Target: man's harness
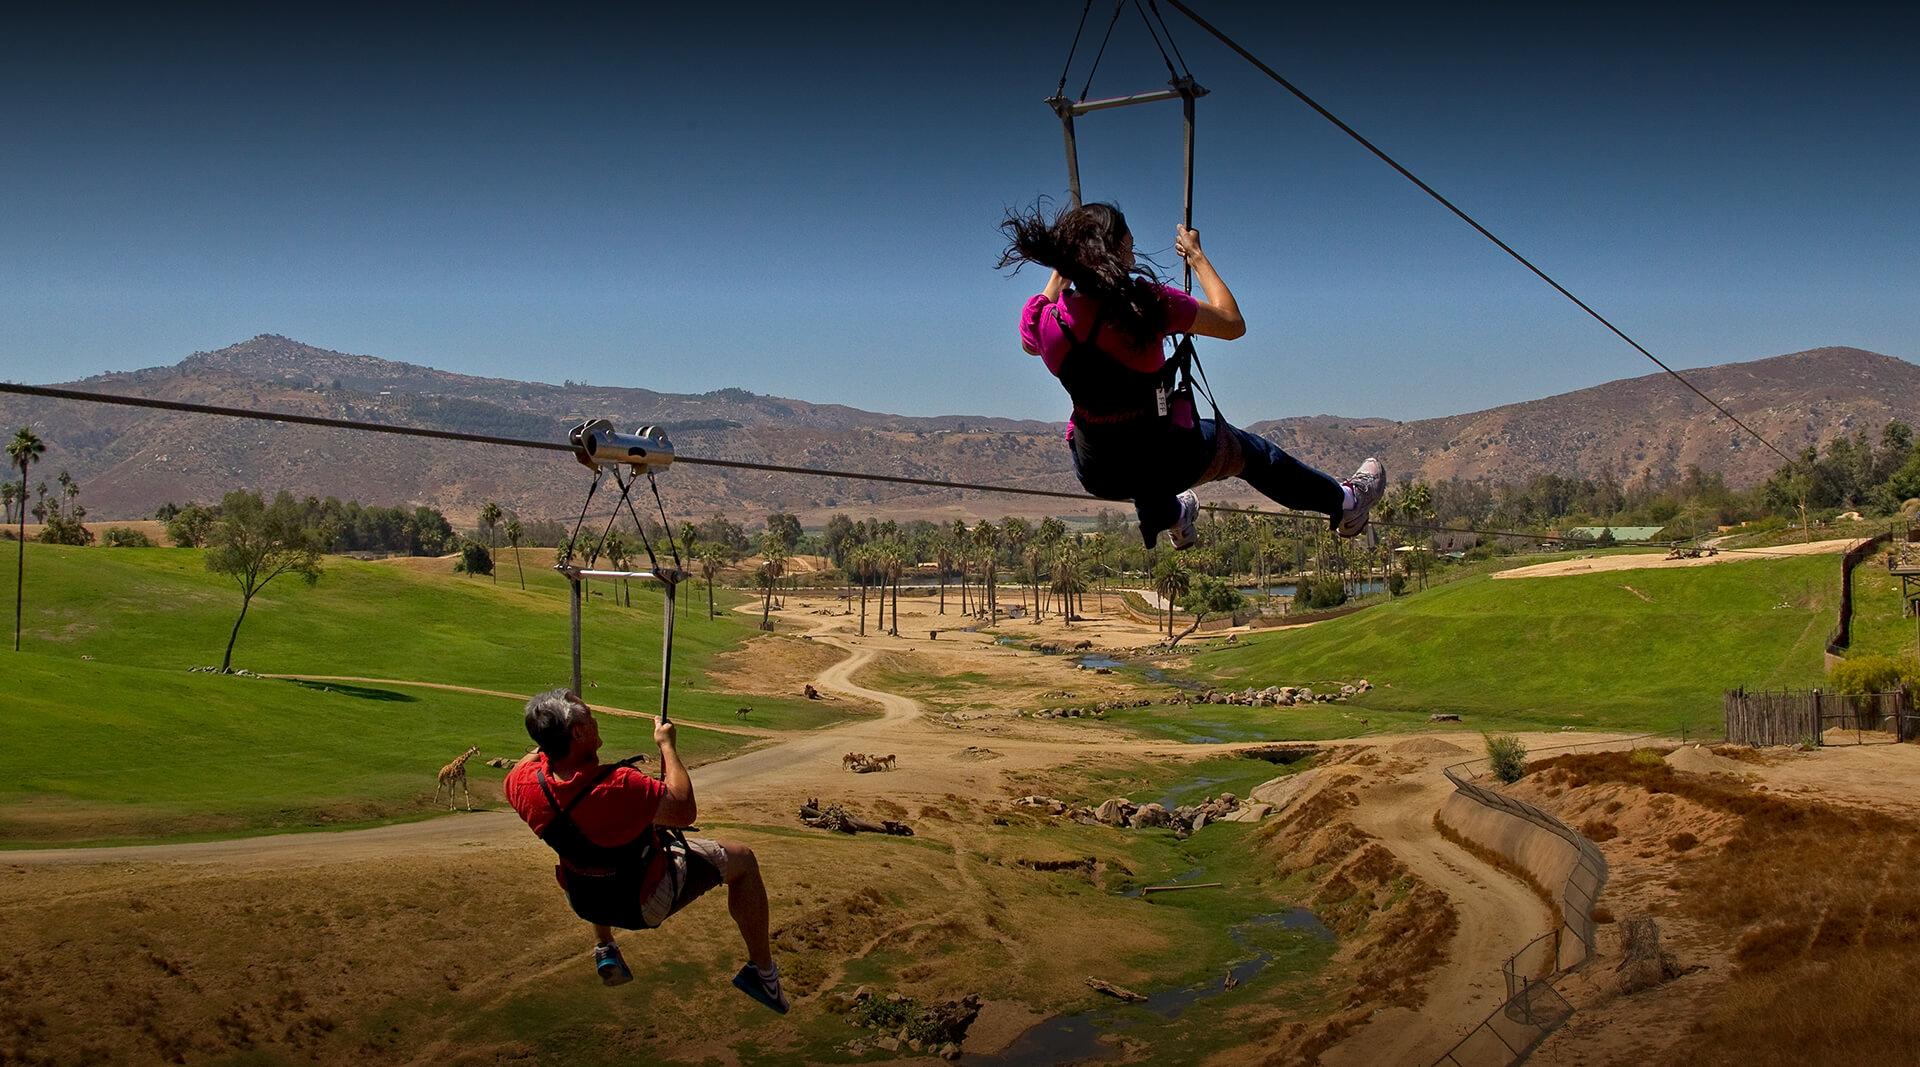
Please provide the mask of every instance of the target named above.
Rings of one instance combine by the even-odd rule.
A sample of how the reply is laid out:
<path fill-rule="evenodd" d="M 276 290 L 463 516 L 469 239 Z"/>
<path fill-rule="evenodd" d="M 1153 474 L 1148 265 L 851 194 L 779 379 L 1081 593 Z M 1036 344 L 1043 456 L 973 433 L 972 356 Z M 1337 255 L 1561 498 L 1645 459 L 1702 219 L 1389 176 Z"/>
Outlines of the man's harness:
<path fill-rule="evenodd" d="M 555 851 L 560 861 L 555 874 L 575 913 L 587 922 L 632 930 L 650 929 L 643 907 L 668 877 L 675 879 L 674 894 L 677 898 L 686 881 L 686 863 L 674 863 L 674 853 L 687 854 L 682 830 L 651 825 L 633 840 L 618 846 L 603 846 L 591 841 L 571 816 L 571 810 L 621 766 L 630 766 L 633 759 L 602 767 L 575 797 L 564 806 L 559 803 L 543 767 L 536 770 L 536 780 L 556 815 L 538 835 Z"/>

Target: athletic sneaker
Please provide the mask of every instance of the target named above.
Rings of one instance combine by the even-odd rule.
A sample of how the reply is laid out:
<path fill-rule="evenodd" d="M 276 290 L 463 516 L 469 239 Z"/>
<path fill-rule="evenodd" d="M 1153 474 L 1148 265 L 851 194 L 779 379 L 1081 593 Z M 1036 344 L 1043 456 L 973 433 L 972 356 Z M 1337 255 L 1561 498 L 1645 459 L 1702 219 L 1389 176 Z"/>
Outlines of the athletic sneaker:
<path fill-rule="evenodd" d="M 625 962 L 616 944 L 597 945 L 593 953 L 596 970 L 605 986 L 612 987 L 624 984 L 632 980 L 632 974 Z"/>
<path fill-rule="evenodd" d="M 1192 491 L 1184 491 L 1175 498 L 1179 509 L 1177 521 L 1169 530 L 1170 539 L 1175 550 L 1184 550 L 1193 547 L 1197 542 L 1197 531 L 1196 526 L 1199 508 L 1197 497 Z"/>
<path fill-rule="evenodd" d="M 743 966 L 733 979 L 732 984 L 758 1002 L 779 1014 L 786 1014 L 790 1006 L 782 990 L 776 967 L 771 978 L 765 978 L 757 967 L 750 962 Z"/>
<path fill-rule="evenodd" d="M 1350 490 L 1354 499 L 1353 505 L 1344 510 L 1337 525 L 1339 536 L 1350 538 L 1359 536 L 1368 526 L 1370 509 L 1381 500 L 1387 485 L 1385 467 L 1379 460 L 1371 457 L 1364 461 L 1352 477 L 1341 485 Z"/>

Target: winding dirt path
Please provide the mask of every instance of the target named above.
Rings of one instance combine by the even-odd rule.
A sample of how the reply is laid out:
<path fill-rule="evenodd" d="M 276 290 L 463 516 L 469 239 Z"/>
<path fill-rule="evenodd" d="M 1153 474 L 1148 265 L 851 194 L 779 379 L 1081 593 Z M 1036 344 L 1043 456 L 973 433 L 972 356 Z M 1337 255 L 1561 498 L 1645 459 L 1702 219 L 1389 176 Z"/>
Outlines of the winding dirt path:
<path fill-rule="evenodd" d="M 1356 1033 L 1324 1054 L 1321 1061 L 1330 1067 L 1427 1063 L 1482 1021 L 1506 997 L 1501 964 L 1530 940 L 1552 929 L 1556 920 L 1543 901 L 1521 882 L 1488 866 L 1440 836 L 1433 817 L 1454 790 L 1439 768 L 1450 758 L 1442 756 L 1416 772 L 1367 790 L 1350 815 L 1356 825 L 1377 837 L 1416 877 L 1446 894 L 1459 922 L 1443 963 L 1426 976 L 1427 999 L 1417 1010 L 1390 1008 L 1378 1012 Z"/>

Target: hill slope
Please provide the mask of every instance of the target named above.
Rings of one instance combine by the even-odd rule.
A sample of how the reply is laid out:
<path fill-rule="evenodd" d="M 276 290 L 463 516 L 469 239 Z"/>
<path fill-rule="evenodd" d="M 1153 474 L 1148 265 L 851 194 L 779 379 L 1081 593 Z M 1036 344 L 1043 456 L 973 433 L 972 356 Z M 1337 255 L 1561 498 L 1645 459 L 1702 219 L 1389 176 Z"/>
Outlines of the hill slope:
<path fill-rule="evenodd" d="M 684 454 L 1077 491 L 1055 423 L 970 416 L 911 418 L 724 389 L 696 396 L 571 383 L 556 385 L 462 375 L 407 363 L 328 351 L 271 334 L 213 352 L 193 354 L 174 366 L 85 378 L 76 388 L 556 440 L 584 416 L 667 425 Z M 583 487 L 583 472 L 565 457 L 483 447 L 416 444 L 352 433 L 0 397 L 0 425 L 35 424 L 49 444 L 47 470 L 70 469 L 86 486 L 86 501 L 100 517 L 139 517 L 166 500 L 212 499 L 236 484 L 383 503 L 429 503 L 465 519 L 491 498 L 534 518 L 566 515 Z M 1753 484 L 1772 470 L 1775 458 L 1666 376 L 1655 374 L 1481 412 L 1410 422 L 1311 415 L 1252 426 L 1310 462 L 1341 471 L 1365 454 L 1380 455 L 1397 476 L 1521 479 L 1545 472 L 1591 475 L 1610 470 L 1623 481 L 1677 472 L 1689 463 L 1724 472 L 1735 485 Z M 1688 376 L 1735 413 L 1788 449 L 1920 414 L 1920 366 L 1850 347 L 1823 349 L 1690 371 Z M 1070 503 L 712 469 L 674 473 L 667 484 L 682 516 L 725 511 L 749 517 L 784 508 L 814 522 L 834 507 L 938 518 L 1074 510 Z M 1230 482 L 1208 497 L 1252 503 L 1254 495 Z"/>

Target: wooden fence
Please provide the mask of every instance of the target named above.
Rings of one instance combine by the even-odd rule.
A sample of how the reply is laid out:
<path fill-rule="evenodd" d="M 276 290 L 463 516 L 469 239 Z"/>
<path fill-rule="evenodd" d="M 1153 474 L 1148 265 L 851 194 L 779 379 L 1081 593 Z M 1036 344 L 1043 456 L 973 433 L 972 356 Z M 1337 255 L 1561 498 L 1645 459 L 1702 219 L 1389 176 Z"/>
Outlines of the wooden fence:
<path fill-rule="evenodd" d="M 1908 741 L 1920 737 L 1920 717 L 1904 690 L 1873 694 L 1841 694 L 1817 690 L 1751 693 L 1737 688 L 1726 692 L 1724 699 L 1725 735 L 1727 742 L 1760 746 L 1828 743 L 1845 738 L 1827 739 L 1827 730 L 1854 731 L 1854 741 L 1864 741 L 1871 732 L 1876 740 Z"/>
<path fill-rule="evenodd" d="M 1835 627 L 1831 633 L 1825 649 L 1831 667 L 1831 660 L 1844 654 L 1850 643 L 1853 608 L 1852 591 L 1852 573 L 1857 566 L 1890 538 L 1890 533 L 1883 532 L 1854 546 L 1843 555 L 1841 592 L 1838 616 Z"/>

